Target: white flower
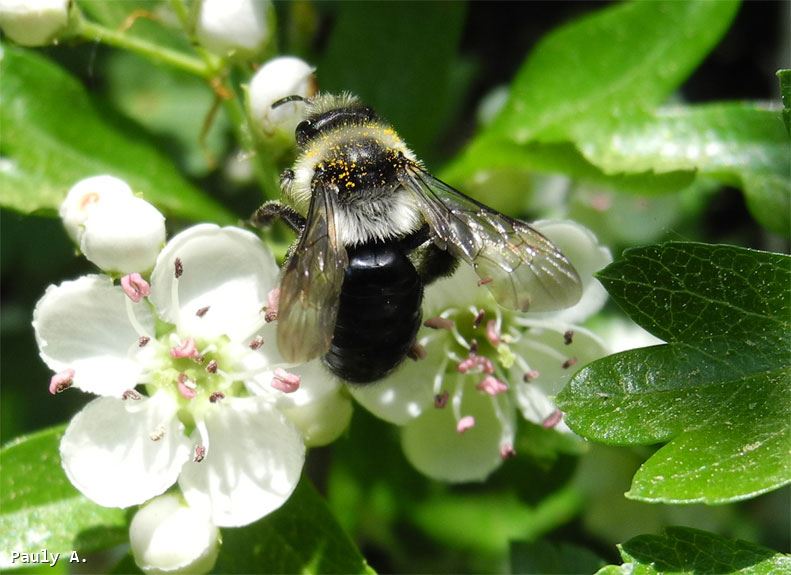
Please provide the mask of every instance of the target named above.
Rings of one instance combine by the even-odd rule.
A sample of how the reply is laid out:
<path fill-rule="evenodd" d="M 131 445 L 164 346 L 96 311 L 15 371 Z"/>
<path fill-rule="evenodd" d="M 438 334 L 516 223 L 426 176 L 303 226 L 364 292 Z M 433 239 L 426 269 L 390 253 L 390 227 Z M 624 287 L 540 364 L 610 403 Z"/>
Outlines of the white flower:
<path fill-rule="evenodd" d="M 277 132 L 293 137 L 296 126 L 302 118 L 303 103 L 298 101 L 284 103 L 273 109 L 272 104 L 289 96 L 297 95 L 307 99 L 316 93 L 315 81 L 313 76 L 315 69 L 301 59 L 291 56 L 281 56 L 273 59 L 261 66 L 251 80 L 247 93 L 247 104 L 255 125 L 264 135 L 269 136 Z"/>
<path fill-rule="evenodd" d="M 379 417 L 402 426 L 402 445 L 408 459 L 418 470 L 433 478 L 453 482 L 482 481 L 507 458 L 513 456 L 518 413 L 531 422 L 562 431 L 568 430 L 552 400 L 577 368 L 605 354 L 602 342 L 592 332 L 571 324 L 598 310 L 603 303 L 602 288 L 592 277 L 592 272 L 612 260 L 609 251 L 599 246 L 591 233 L 574 222 L 539 222 L 535 226 L 565 252 L 580 273 L 584 288 L 582 300 L 572 309 L 540 314 L 520 314 L 500 308 L 469 267 L 462 265 L 454 275 L 427 287 L 423 316 L 429 329 L 419 332 L 418 341 L 425 353 L 419 361 L 409 361 L 395 373 L 377 385 L 353 388 L 352 393 L 359 402 Z"/>
<path fill-rule="evenodd" d="M 130 525 L 130 545 L 137 565 L 148 575 L 183 573 L 199 574 L 206 573 L 213 567 L 219 551 L 220 543 L 219 531 L 206 513 L 184 503 L 178 495 L 168 494 L 156 498 L 149 502 L 136 513 Z"/>
<path fill-rule="evenodd" d="M 195 226 L 172 238 L 158 257 L 149 284 L 138 274 L 129 274 L 117 287 L 107 276 L 88 276 L 50 287 L 35 308 L 33 324 L 42 359 L 56 372 L 50 388 L 54 393 L 71 386 L 103 396 L 89 403 L 69 424 L 61 444 L 63 466 L 72 483 L 88 497 L 101 505 L 123 507 L 139 504 L 163 492 L 177 480 L 189 505 L 208 508 L 213 522 L 219 526 L 245 525 L 281 506 L 295 488 L 304 460 L 305 445 L 300 431 L 302 410 L 317 412 L 317 419 L 337 417 L 317 407 L 317 403 L 335 404 L 340 384 L 328 376 L 309 377 L 311 364 L 287 372 L 275 345 L 274 327 L 266 322 L 264 310 L 279 273 L 271 253 L 255 235 L 237 228 L 220 228 L 209 224 Z M 143 384 L 147 396 L 133 389 Z M 330 433 L 326 432 L 319 439 L 328 442 Z"/>
<path fill-rule="evenodd" d="M 132 190 L 126 182 L 116 177 L 108 175 L 100 175 L 83 179 L 76 183 L 69 191 L 65 199 L 60 206 L 59 214 L 68 234 L 75 243 L 79 244 L 84 230 L 85 223 L 92 211 L 100 204 L 129 199 L 134 196 Z"/>
<path fill-rule="evenodd" d="M 196 34 L 200 44 L 220 57 L 231 56 L 245 58 L 253 57 L 261 52 L 269 42 L 273 34 L 274 22 L 274 10 L 270 0 L 202 0 L 196 23 Z"/>
<path fill-rule="evenodd" d="M 105 271 L 126 273 L 150 270 L 165 241 L 165 220 L 163 215 L 151 204 L 140 198 L 134 196 L 127 199 L 110 202 L 100 202 L 91 212 L 84 225 L 84 231 L 80 240 L 80 249 L 87 259 Z"/>
<path fill-rule="evenodd" d="M 69 0 L 0 0 L 0 27 L 6 35 L 18 44 L 25 46 L 42 46 L 51 43 L 55 38 L 66 26 L 68 22 L 68 10 Z"/>
<path fill-rule="evenodd" d="M 60 208 L 60 215 L 68 234 L 79 246 L 85 257 L 105 271 L 126 273 L 150 270 L 164 243 L 166 234 L 164 217 L 153 205 L 135 196 L 126 182 L 112 176 L 102 175 L 83 179 L 71 188 Z"/>

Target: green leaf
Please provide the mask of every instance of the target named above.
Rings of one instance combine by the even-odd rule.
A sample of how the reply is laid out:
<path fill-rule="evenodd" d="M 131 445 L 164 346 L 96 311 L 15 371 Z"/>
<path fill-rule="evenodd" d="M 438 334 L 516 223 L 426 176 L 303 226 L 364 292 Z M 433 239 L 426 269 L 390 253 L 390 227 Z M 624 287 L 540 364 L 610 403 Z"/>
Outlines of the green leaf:
<path fill-rule="evenodd" d="M 747 498 L 776 488 L 791 481 L 791 461 L 787 456 L 791 431 L 791 403 L 786 400 L 791 392 L 791 302 L 786 293 L 791 281 L 791 257 L 741 248 L 690 243 L 672 243 L 629 250 L 597 275 L 613 298 L 633 320 L 668 344 L 623 352 L 599 360 L 582 369 L 557 398 L 569 426 L 584 437 L 609 444 L 632 445 L 671 441 L 655 453 L 637 472 L 627 496 L 645 501 L 722 503 Z"/>
<path fill-rule="evenodd" d="M 57 208 L 70 186 L 80 179 L 104 172 L 123 178 L 137 191 L 168 214 L 227 223 L 235 220 L 223 207 L 204 195 L 181 176 L 168 159 L 161 155 L 154 144 L 136 125 L 123 119 L 112 111 L 96 107 L 81 84 L 56 65 L 34 52 L 4 45 L 0 69 L 3 80 L 0 84 L 0 121 L 3 131 L 0 153 L 4 158 L 0 172 L 0 203 L 5 207 L 28 213 L 38 210 Z"/>
<path fill-rule="evenodd" d="M 494 135 L 476 138 L 441 174 L 442 179 L 469 190 L 480 177 L 492 172 L 512 169 L 535 172 L 564 174 L 583 182 L 633 193 L 653 195 L 676 192 L 690 185 L 694 178 L 694 173 L 688 170 L 657 174 L 653 172 L 622 174 L 607 174 L 590 162 L 570 143 L 543 144 L 534 142 L 518 144 Z M 506 210 L 516 201 L 524 196 L 525 190 L 522 186 L 506 188 L 501 186 L 490 191 L 495 197 L 485 199 L 481 193 L 476 194 L 480 199 L 484 199 L 497 209 Z M 486 187 L 485 181 L 481 186 Z"/>
<path fill-rule="evenodd" d="M 582 141 L 589 126 L 635 109 L 650 109 L 663 102 L 687 77 L 717 43 L 728 28 L 738 8 L 738 1 L 632 2 L 607 8 L 555 30 L 540 42 L 523 66 L 514 81 L 508 102 L 491 127 L 492 131 L 507 135 L 520 144 L 531 140 L 556 141 L 569 139 L 571 134 Z"/>
<path fill-rule="evenodd" d="M 69 553 L 76 550 L 80 554 L 110 547 L 124 542 L 127 538 L 127 527 L 125 513 L 122 509 L 102 507 L 88 500 L 75 490 L 62 471 L 58 447 L 65 426 L 61 426 L 16 439 L 0 450 L 0 568 L 23 567 L 19 560 L 12 562 L 11 552 L 36 553 L 45 548 L 51 553 Z"/>
<path fill-rule="evenodd" d="M 669 527 L 660 535 L 640 535 L 619 546 L 624 566 L 608 566 L 600 570 L 596 575 L 617 575 L 621 574 L 652 575 L 666 573 L 698 575 L 739 573 L 745 575 L 767 575 L 791 572 L 791 556 L 783 554 L 747 541 L 730 539 L 709 532 L 683 527 Z"/>
<path fill-rule="evenodd" d="M 509 540 L 518 539 L 532 540 L 538 538 L 572 519 L 579 511 L 583 503 L 582 495 L 574 488 L 566 486 L 541 499 L 536 506 L 529 505 L 510 492 L 491 494 L 458 494 L 448 493 L 431 498 L 414 509 L 413 520 L 428 535 L 447 546 L 477 553 L 501 553 L 506 552 Z"/>
<path fill-rule="evenodd" d="M 654 171 L 660 174 L 682 170 L 696 170 L 701 174 L 744 189 L 749 209 L 758 221 L 771 230 L 787 234 L 791 225 L 791 143 L 776 110 L 762 109 L 754 105 L 735 103 L 719 104 L 663 109 L 651 115 L 639 115 L 599 124 L 588 131 L 580 146 L 585 157 L 608 174 Z"/>
<path fill-rule="evenodd" d="M 780 82 L 781 96 L 783 104 L 783 109 L 782 116 L 788 133 L 791 134 L 791 69 L 783 69 L 778 71 L 776 75 L 778 76 Z"/>
<path fill-rule="evenodd" d="M 564 543 L 553 543 L 542 540 L 534 542 L 512 541 L 510 547 L 511 573 L 545 575 L 553 574 L 564 575 L 572 573 L 592 573 L 605 563 L 598 556 L 587 549 L 575 545 Z"/>
<path fill-rule="evenodd" d="M 417 3 L 391 2 L 381 3 L 346 2 L 337 4 L 337 18 L 326 53 L 318 67 L 321 89 L 337 92 L 346 90 L 358 95 L 392 124 L 421 157 L 425 157 L 444 122 L 448 119 L 449 105 L 454 96 L 451 92 L 451 65 L 456 55 L 463 28 L 466 5 L 460 2 Z"/>
<path fill-rule="evenodd" d="M 219 573 L 368 573 L 373 572 L 348 536 L 338 524 L 321 497 L 307 480 L 303 479 L 284 506 L 272 514 L 245 528 L 226 529 L 222 530 L 223 544 L 214 572 Z"/>
<path fill-rule="evenodd" d="M 119 109 L 162 139 L 165 148 L 178 158 L 180 166 L 192 176 L 206 176 L 225 150 L 228 128 L 227 118 L 221 111 L 217 113 L 203 141 L 201 137 L 209 113 L 214 103 L 215 95 L 203 80 L 189 74 L 161 66 L 156 67 L 133 54 L 125 52 L 117 52 L 111 56 L 106 67 L 110 98 Z"/>

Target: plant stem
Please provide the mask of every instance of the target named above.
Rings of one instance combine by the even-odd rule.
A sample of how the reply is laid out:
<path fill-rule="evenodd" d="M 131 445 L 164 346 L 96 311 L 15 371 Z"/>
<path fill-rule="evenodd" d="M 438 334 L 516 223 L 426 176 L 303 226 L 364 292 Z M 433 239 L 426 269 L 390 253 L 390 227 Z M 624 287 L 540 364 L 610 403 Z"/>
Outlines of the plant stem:
<path fill-rule="evenodd" d="M 202 78 L 209 79 L 213 77 L 214 71 L 210 66 L 198 59 L 182 53 L 115 30 L 110 29 L 86 19 L 81 19 L 77 32 L 78 35 L 86 39 L 125 49 L 143 56 L 155 62 L 170 66 Z"/>

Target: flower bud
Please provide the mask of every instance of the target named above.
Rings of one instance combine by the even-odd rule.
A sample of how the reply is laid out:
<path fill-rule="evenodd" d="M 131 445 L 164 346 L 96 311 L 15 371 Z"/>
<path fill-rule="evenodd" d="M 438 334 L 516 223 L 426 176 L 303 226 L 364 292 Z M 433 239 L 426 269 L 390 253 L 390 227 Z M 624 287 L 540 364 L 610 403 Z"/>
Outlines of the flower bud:
<path fill-rule="evenodd" d="M 59 213 L 68 234 L 75 243 L 80 243 L 85 223 L 93 209 L 101 203 L 106 203 L 133 197 L 133 192 L 127 183 L 120 179 L 109 175 L 100 175 L 83 179 L 76 183 L 69 191 L 60 208 Z"/>
<path fill-rule="evenodd" d="M 306 445 L 310 447 L 315 447 L 327 445 L 339 437 L 348 426 L 352 415 L 352 404 L 348 397 L 338 392 L 331 392 L 321 399 L 296 407 L 284 407 L 283 411 L 287 418 L 295 425 L 302 435 Z"/>
<path fill-rule="evenodd" d="M 296 95 L 308 98 L 315 94 L 316 90 L 313 74 L 315 69 L 299 58 L 290 56 L 283 56 L 271 60 L 259 68 L 248 86 L 247 101 L 250 114 L 255 124 L 264 135 L 270 136 L 277 132 L 286 133 L 292 137 L 297 124 L 303 119 L 301 113 L 305 103 L 297 101 L 284 103 L 273 109 L 272 104 L 288 96 Z"/>
<path fill-rule="evenodd" d="M 230 56 L 242 58 L 251 58 L 262 52 L 273 36 L 274 20 L 274 8 L 269 0 L 202 0 L 196 22 L 196 35 L 201 44 L 210 51 L 221 57 Z"/>
<path fill-rule="evenodd" d="M 0 0 L 0 27 L 4 33 L 16 43 L 25 46 L 43 46 L 49 44 L 66 26 L 68 22 L 68 8 L 69 0 Z"/>
<path fill-rule="evenodd" d="M 99 203 L 91 212 L 84 225 L 84 229 L 80 242 L 80 248 L 86 258 L 105 271 L 126 273 L 146 271 L 152 267 L 165 241 L 165 229 L 164 216 L 151 204 L 140 198 L 133 196 L 125 200 Z"/>
<path fill-rule="evenodd" d="M 130 525 L 130 543 L 135 562 L 147 574 L 184 573 L 202 574 L 208 572 L 214 566 L 219 550 L 219 531 L 207 515 L 181 501 L 179 495 L 167 494 L 153 499 L 138 511 Z"/>

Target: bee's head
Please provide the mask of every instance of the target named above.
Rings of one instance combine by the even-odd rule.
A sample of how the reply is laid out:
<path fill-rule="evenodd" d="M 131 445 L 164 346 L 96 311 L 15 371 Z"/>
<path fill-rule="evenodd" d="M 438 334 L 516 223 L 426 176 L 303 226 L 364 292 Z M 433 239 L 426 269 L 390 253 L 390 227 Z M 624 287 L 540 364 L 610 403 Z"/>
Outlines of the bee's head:
<path fill-rule="evenodd" d="M 378 120 L 376 113 L 369 107 L 363 105 L 353 96 L 349 94 L 343 94 L 339 96 L 328 94 L 320 94 L 314 98 L 306 99 L 298 95 L 292 95 L 272 103 L 272 109 L 289 102 L 296 101 L 302 101 L 306 103 L 306 119 L 298 124 L 295 131 L 296 140 L 299 147 L 303 147 L 321 133 L 330 131 L 338 127 L 352 124 L 364 124 Z"/>

